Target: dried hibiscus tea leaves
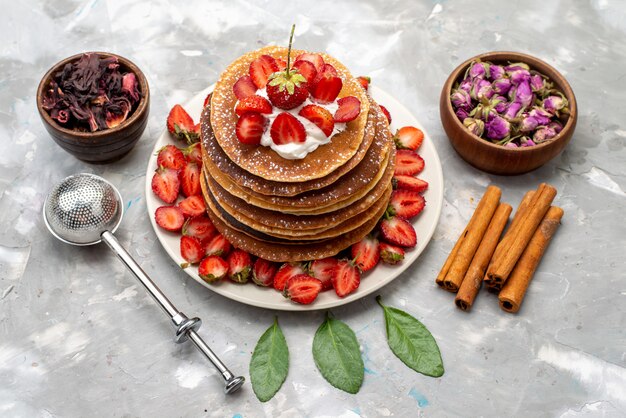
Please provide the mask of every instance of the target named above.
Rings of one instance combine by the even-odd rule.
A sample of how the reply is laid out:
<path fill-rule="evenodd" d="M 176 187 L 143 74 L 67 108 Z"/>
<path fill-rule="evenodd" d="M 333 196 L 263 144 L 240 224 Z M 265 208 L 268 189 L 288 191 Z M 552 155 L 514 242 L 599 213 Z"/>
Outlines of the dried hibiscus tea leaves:
<path fill-rule="evenodd" d="M 56 122 L 69 129 L 92 132 L 112 128 L 124 122 L 136 108 L 142 96 L 136 75 L 132 72 L 125 71 L 121 66 L 117 57 L 102 57 L 92 52 L 81 56 L 78 60 L 67 64 L 53 76 L 43 98 L 43 107 Z"/>

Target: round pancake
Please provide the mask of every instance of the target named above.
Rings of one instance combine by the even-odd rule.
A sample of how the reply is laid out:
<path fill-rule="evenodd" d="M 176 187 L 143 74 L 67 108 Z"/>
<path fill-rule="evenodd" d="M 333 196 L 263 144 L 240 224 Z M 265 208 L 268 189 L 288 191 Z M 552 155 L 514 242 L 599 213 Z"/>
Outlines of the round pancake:
<path fill-rule="evenodd" d="M 201 118 L 201 139 L 204 161 L 210 160 L 216 169 L 222 172 L 241 187 L 250 189 L 259 194 L 281 196 L 291 196 L 308 191 L 326 187 L 351 170 L 363 159 L 373 141 L 376 131 L 376 122 L 385 116 L 377 105 L 371 106 L 362 142 L 355 155 L 343 165 L 328 175 L 321 178 L 302 182 L 292 183 L 278 182 L 267 180 L 249 173 L 232 162 L 217 143 L 210 122 L 210 105 L 204 108 Z"/>
<path fill-rule="evenodd" d="M 320 230 L 307 230 L 275 228 L 270 228 L 260 225 L 253 220 L 231 212 L 232 208 L 230 210 L 218 200 L 210 190 L 207 196 L 212 199 L 214 206 L 219 210 L 219 214 L 231 227 L 265 241 L 276 242 L 284 242 L 284 240 L 296 241 L 308 241 L 328 239 L 355 229 L 363 224 L 370 218 L 372 213 L 376 213 L 382 204 L 387 207 L 392 189 L 391 184 L 387 184 L 386 188 L 383 189 L 383 193 L 375 198 L 372 205 L 362 212 L 341 222 L 334 226 Z M 205 183 L 204 188 L 207 182 L 204 176 L 201 181 Z"/>
<path fill-rule="evenodd" d="M 238 198 L 228 193 L 210 176 L 203 173 L 211 192 L 220 205 L 232 215 L 238 218 L 244 223 L 260 230 L 271 233 L 273 229 L 300 231 L 308 233 L 318 233 L 331 228 L 354 216 L 363 212 L 375 203 L 384 192 L 389 182 L 384 178 L 365 196 L 351 205 L 338 211 L 317 215 L 300 215 L 288 214 L 264 209 L 247 204 L 244 200 Z"/>
<path fill-rule="evenodd" d="M 268 55 L 286 60 L 287 48 L 273 46 L 263 48 L 243 55 L 230 64 L 218 79 L 212 96 L 210 121 L 217 141 L 230 160 L 247 172 L 267 180 L 287 182 L 301 182 L 323 177 L 345 164 L 357 151 L 362 141 L 369 111 L 369 102 L 364 90 L 343 64 L 327 54 L 320 54 L 326 62 L 333 65 L 344 83 L 338 97 L 354 96 L 361 101 L 361 112 L 355 120 L 348 122 L 344 131 L 334 135 L 329 143 L 321 146 L 302 159 L 285 159 L 269 147 L 242 144 L 236 137 L 235 126 L 238 118 L 234 110 L 237 99 L 233 91 L 233 85 L 242 76 L 248 74 L 250 62 L 262 55 Z M 293 58 L 306 51 L 292 50 Z"/>
<path fill-rule="evenodd" d="M 262 208 L 286 213 L 302 215 L 310 215 L 328 213 L 344 208 L 368 194 L 381 179 L 387 175 L 389 183 L 393 174 L 393 165 L 395 161 L 395 147 L 388 146 L 382 162 L 364 173 L 349 173 L 333 184 L 325 188 L 305 193 L 292 197 L 271 197 L 256 194 L 248 190 L 243 190 L 221 173 L 214 171 L 207 171 L 227 192 L 254 206 Z M 364 162 L 368 161 L 370 157 L 365 157 Z M 351 185 L 356 183 L 359 187 Z"/>
<path fill-rule="evenodd" d="M 342 250 L 361 240 L 372 231 L 386 210 L 386 205 L 382 206 L 381 210 L 360 227 L 350 232 L 334 238 L 315 243 L 308 243 L 300 245 L 287 245 L 260 241 L 227 225 L 220 217 L 215 214 L 215 208 L 211 207 L 211 202 L 207 200 L 207 214 L 220 233 L 234 246 L 261 258 L 271 261 L 280 262 L 290 262 L 314 260 L 334 256 Z"/>

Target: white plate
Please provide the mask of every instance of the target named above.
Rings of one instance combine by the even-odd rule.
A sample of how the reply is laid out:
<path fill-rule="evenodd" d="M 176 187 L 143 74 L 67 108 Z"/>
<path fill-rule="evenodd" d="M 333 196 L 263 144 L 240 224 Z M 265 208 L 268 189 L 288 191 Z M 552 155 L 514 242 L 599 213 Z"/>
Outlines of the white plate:
<path fill-rule="evenodd" d="M 325 309 L 346 304 L 361 298 L 375 291 L 393 280 L 409 267 L 420 255 L 432 237 L 441 213 L 443 198 L 443 180 L 441 164 L 434 146 L 427 132 L 408 110 L 391 96 L 375 86 L 370 86 L 370 92 L 373 98 L 388 109 L 393 118 L 391 127 L 393 132 L 400 127 L 409 125 L 417 127 L 423 131 L 425 137 L 419 153 L 425 161 L 425 170 L 418 176 L 429 183 L 429 187 L 424 196 L 427 202 L 425 210 L 412 221 L 418 238 L 418 245 L 407 253 L 403 262 L 395 266 L 388 266 L 381 263 L 376 267 L 362 276 L 359 288 L 353 293 L 344 298 L 339 298 L 332 290 L 320 293 L 316 301 L 310 305 L 301 305 L 290 302 L 274 289 L 257 286 L 251 283 L 244 285 L 236 284 L 227 280 L 215 285 L 208 284 L 199 277 L 196 266 L 189 267 L 183 271 L 209 289 L 233 300 L 250 305 L 266 308 L 288 311 L 304 311 Z M 180 234 L 167 232 L 157 226 L 154 217 L 155 210 L 163 204 L 151 191 L 151 180 L 156 167 L 157 151 L 166 144 L 183 145 L 174 140 L 165 129 L 156 142 L 147 167 L 145 192 L 148 212 L 152 225 L 159 240 L 168 254 L 177 265 L 184 262 L 179 249 Z M 204 99 L 214 86 L 210 86 L 191 99 L 184 107 L 197 122 L 201 112 Z"/>

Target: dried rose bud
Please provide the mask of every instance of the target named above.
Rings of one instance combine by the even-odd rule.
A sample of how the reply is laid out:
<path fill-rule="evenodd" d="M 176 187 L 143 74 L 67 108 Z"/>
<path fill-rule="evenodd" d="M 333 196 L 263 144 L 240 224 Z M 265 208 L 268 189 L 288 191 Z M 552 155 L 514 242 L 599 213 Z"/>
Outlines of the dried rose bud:
<path fill-rule="evenodd" d="M 553 129 L 557 134 L 561 132 L 563 128 L 563 125 L 558 121 L 553 121 L 547 125 L 549 129 L 550 128 Z"/>
<path fill-rule="evenodd" d="M 518 145 L 516 143 L 512 142 L 509 142 L 504 145 L 504 146 L 510 148 L 518 148 Z"/>
<path fill-rule="evenodd" d="M 491 64 L 489 68 L 491 77 L 492 80 L 496 80 L 504 77 L 505 73 L 505 71 L 504 66 Z"/>
<path fill-rule="evenodd" d="M 534 107 L 529 113 L 529 115 L 537 120 L 539 126 L 540 125 L 547 125 L 550 123 L 552 116 L 550 113 L 543 109 L 538 107 Z"/>
<path fill-rule="evenodd" d="M 530 68 L 527 63 L 519 62 L 517 63 L 512 63 L 504 67 L 505 71 L 508 73 L 510 73 L 514 71 L 523 70 L 530 70 Z"/>
<path fill-rule="evenodd" d="M 487 99 L 491 98 L 493 96 L 494 92 L 492 88 L 491 83 L 483 79 L 478 78 L 474 80 L 470 93 L 470 97 L 475 100 L 479 101 L 484 98 Z"/>
<path fill-rule="evenodd" d="M 550 96 L 543 100 L 542 107 L 548 112 L 553 115 L 554 114 L 565 107 L 568 103 L 566 98 L 559 96 Z"/>
<path fill-rule="evenodd" d="M 507 78 L 500 78 L 493 81 L 492 86 L 494 92 L 498 94 L 504 95 L 507 94 L 511 87 L 511 81 Z"/>
<path fill-rule="evenodd" d="M 477 62 L 473 64 L 472 64 L 469 69 L 469 75 L 472 79 L 476 78 L 485 79 L 483 78 L 488 78 L 490 77 L 489 72 L 489 64 L 481 62 Z"/>
<path fill-rule="evenodd" d="M 504 119 L 511 120 L 517 118 L 522 111 L 523 111 L 522 106 L 522 104 L 517 102 L 513 102 L 508 104 L 507 108 L 503 115 Z"/>
<path fill-rule="evenodd" d="M 531 75 L 530 82 L 533 92 L 537 92 L 541 91 L 544 87 L 544 79 L 538 74 L 533 74 L 535 75 Z"/>
<path fill-rule="evenodd" d="M 488 120 L 490 121 L 485 124 L 486 130 L 486 134 L 489 139 L 499 140 L 504 138 L 510 134 L 510 123 L 505 119 L 497 115 Z"/>
<path fill-rule="evenodd" d="M 555 129 L 547 126 L 540 126 L 535 132 L 533 136 L 533 140 L 536 144 L 544 142 L 550 139 L 551 139 L 557 135 Z"/>
<path fill-rule="evenodd" d="M 530 78 L 531 76 L 529 71 L 524 69 L 520 69 L 512 72 L 510 72 L 509 76 L 510 80 L 513 85 L 518 85 L 525 82 L 530 82 Z"/>
<path fill-rule="evenodd" d="M 473 134 L 479 137 L 481 137 L 484 131 L 485 125 L 483 121 L 479 119 L 471 118 L 467 118 L 463 120 L 463 122 L 464 126 Z"/>
<path fill-rule="evenodd" d="M 521 82 L 516 88 L 509 91 L 509 98 L 514 102 L 520 103 L 524 109 L 525 109 L 533 103 L 534 99 L 534 95 L 531 88 L 528 79 L 527 81 Z M 512 95 L 514 97 L 511 97 L 511 91 L 513 92 Z"/>
<path fill-rule="evenodd" d="M 459 89 L 462 90 L 467 91 L 465 92 L 470 93 L 472 86 L 472 81 L 469 77 L 465 79 L 459 84 Z"/>
<path fill-rule="evenodd" d="M 492 106 L 492 107 L 496 112 L 501 114 L 506 111 L 507 107 L 508 107 L 508 103 L 507 99 L 503 96 L 498 95 L 494 95 L 491 99 L 490 105 Z"/>
<path fill-rule="evenodd" d="M 539 122 L 537 118 L 533 116 L 531 116 L 527 114 L 523 114 L 522 119 L 519 125 L 519 131 L 527 133 L 534 131 L 539 125 Z"/>
<path fill-rule="evenodd" d="M 458 108 L 466 109 L 470 109 L 472 104 L 470 95 L 466 91 L 461 89 L 457 89 L 451 94 L 450 99 L 455 109 L 460 109 Z"/>
<path fill-rule="evenodd" d="M 525 136 L 524 136 L 520 138 L 520 145 L 523 147 L 527 147 L 536 145 L 529 137 Z"/>
<path fill-rule="evenodd" d="M 464 109 L 457 109 L 455 113 L 457 117 L 460 121 L 462 121 L 469 117 L 469 113 L 468 110 Z"/>

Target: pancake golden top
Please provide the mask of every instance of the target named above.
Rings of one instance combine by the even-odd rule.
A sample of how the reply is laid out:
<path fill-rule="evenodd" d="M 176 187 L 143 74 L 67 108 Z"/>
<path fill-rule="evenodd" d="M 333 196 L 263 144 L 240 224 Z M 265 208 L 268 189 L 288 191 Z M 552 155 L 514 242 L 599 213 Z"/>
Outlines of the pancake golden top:
<path fill-rule="evenodd" d="M 238 117 L 234 111 L 238 99 L 233 92 L 233 85 L 242 76 L 248 74 L 250 63 L 262 55 L 268 55 L 286 60 L 287 56 L 287 48 L 279 47 L 265 47 L 242 56 L 229 65 L 217 81 L 211 101 L 210 121 L 218 144 L 233 163 L 250 173 L 270 181 L 291 182 L 302 182 L 324 177 L 343 165 L 355 155 L 363 139 L 369 111 L 369 101 L 364 90 L 344 65 L 329 55 L 320 53 L 325 62 L 334 66 L 344 83 L 338 97 L 354 96 L 361 101 L 361 111 L 357 118 L 347 124 L 345 130 L 334 135 L 329 143 L 321 146 L 301 159 L 285 159 L 269 147 L 242 144 L 236 137 L 235 128 Z M 291 57 L 295 57 L 307 51 L 293 50 Z"/>

